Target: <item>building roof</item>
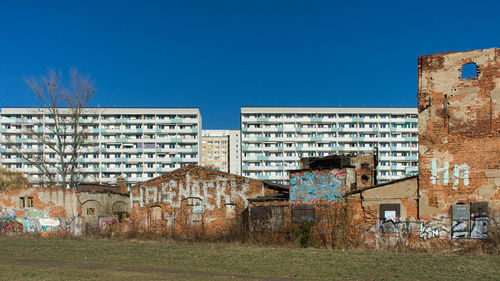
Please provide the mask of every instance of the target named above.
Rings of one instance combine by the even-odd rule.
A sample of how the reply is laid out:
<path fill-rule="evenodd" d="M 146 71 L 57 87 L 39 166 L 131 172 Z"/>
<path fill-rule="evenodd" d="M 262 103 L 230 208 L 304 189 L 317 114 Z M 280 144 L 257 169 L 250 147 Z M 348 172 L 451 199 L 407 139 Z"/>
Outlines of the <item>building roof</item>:
<path fill-rule="evenodd" d="M 383 183 L 363 188 L 358 189 L 345 193 L 343 197 L 345 197 L 344 198 L 354 194 L 363 192 L 368 190 L 377 188 L 400 182 L 416 178 L 418 178 L 418 175 L 414 175 L 414 176 L 405 177 L 405 178 L 398 179 Z"/>
<path fill-rule="evenodd" d="M 280 190 L 284 191 L 288 191 L 288 187 L 278 184 L 271 182 L 266 182 L 252 178 L 229 173 L 227 172 L 217 170 L 210 167 L 204 166 L 200 166 L 195 164 L 191 164 L 184 167 L 171 171 L 165 173 L 159 176 L 137 184 L 136 186 L 146 184 L 149 182 L 156 181 L 160 179 L 167 178 L 172 175 L 187 173 L 188 172 L 195 169 L 198 170 L 204 170 L 213 173 L 217 174 L 223 177 L 234 177 L 246 179 L 252 181 L 259 181 L 263 183 L 267 188 L 280 191 Z"/>
<path fill-rule="evenodd" d="M 128 195 L 128 192 L 122 192 L 122 190 L 120 186 L 105 185 L 95 184 L 81 184 L 77 186 L 78 193 L 79 192 L 102 193 L 112 193 L 124 195 Z"/>
<path fill-rule="evenodd" d="M 278 191 L 279 192 L 289 193 L 289 186 L 284 185 L 282 184 L 276 183 L 272 181 L 267 180 L 263 180 L 263 182 L 267 188 Z"/>
<path fill-rule="evenodd" d="M 274 194 L 266 196 L 261 196 L 254 198 L 252 198 L 246 199 L 250 202 L 261 202 L 280 201 L 288 201 L 289 199 L 289 194 L 277 193 L 275 194 Z"/>

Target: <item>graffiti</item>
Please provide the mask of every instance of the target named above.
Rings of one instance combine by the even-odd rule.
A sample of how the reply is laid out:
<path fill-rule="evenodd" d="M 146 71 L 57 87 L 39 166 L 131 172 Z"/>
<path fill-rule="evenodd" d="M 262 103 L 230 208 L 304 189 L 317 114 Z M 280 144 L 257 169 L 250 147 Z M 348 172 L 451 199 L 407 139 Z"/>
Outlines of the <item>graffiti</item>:
<path fill-rule="evenodd" d="M 34 209 L 28 209 L 26 212 L 26 218 L 30 219 L 31 218 L 46 218 L 47 216 L 45 212 L 40 210 Z"/>
<path fill-rule="evenodd" d="M 464 238 L 468 238 L 468 222 L 466 221 L 461 221 L 453 220 L 452 223 L 452 229 L 451 227 L 452 233 L 452 237 L 453 239 Z"/>
<path fill-rule="evenodd" d="M 444 238 L 449 236 L 450 230 L 443 221 L 430 221 L 428 222 L 422 222 L 420 225 L 420 232 L 419 237 L 424 239 L 437 238 Z"/>
<path fill-rule="evenodd" d="M 420 223 L 413 221 L 415 220 L 404 221 L 397 218 L 386 220 L 381 220 L 379 229 L 381 233 L 386 234 L 398 234 L 399 236 L 406 237 L 412 234 L 420 234 Z"/>
<path fill-rule="evenodd" d="M 98 220 L 99 229 L 102 234 L 109 232 L 112 230 L 113 225 L 117 224 L 118 222 L 117 218 L 113 216 L 109 216 L 105 217 L 99 217 Z"/>
<path fill-rule="evenodd" d="M 59 218 L 59 230 L 65 231 L 71 233 L 75 236 L 81 236 L 83 233 L 83 221 L 81 217 L 72 217 L 68 218 Z"/>
<path fill-rule="evenodd" d="M 176 217 L 177 219 L 177 214 L 175 211 L 171 213 L 165 212 L 163 215 L 164 220 L 166 220 L 166 225 L 167 227 L 171 227 L 174 226 L 175 222 Z"/>
<path fill-rule="evenodd" d="M 0 211 L 0 214 L 4 216 L 0 218 L 0 233 L 11 232 L 18 232 L 41 233 L 51 231 L 56 231 L 60 230 L 69 232 L 76 236 L 80 236 L 82 233 L 82 218 L 51 218 L 46 216 L 45 212 L 34 209 L 27 209 L 24 218 L 14 216 L 14 211 L 5 209 Z"/>
<path fill-rule="evenodd" d="M 441 219 L 428 221 L 424 221 L 410 220 L 404 221 L 400 219 L 396 218 L 393 220 L 381 220 L 379 227 L 381 233 L 386 234 L 396 234 L 402 237 L 408 237 L 412 235 L 418 235 L 419 238 L 426 239 L 436 238 L 443 239 L 449 236 L 450 232 L 450 228 L 446 226 L 445 220 Z"/>
<path fill-rule="evenodd" d="M 24 228 L 24 226 L 22 220 L 20 220 L 13 218 L 5 218 L 7 219 L 2 219 L 0 222 L 0 232 L 23 232 Z"/>
<path fill-rule="evenodd" d="M 290 179 L 291 184 L 290 189 L 290 198 L 291 202 L 297 202 L 314 204 L 318 200 L 325 200 L 335 202 L 342 198 L 346 191 L 345 181 L 346 175 L 344 170 L 334 170 L 327 174 L 321 174 L 317 171 L 309 172 L 302 174 L 298 173 L 293 175 Z"/>
<path fill-rule="evenodd" d="M 484 239 L 488 238 L 488 217 L 486 216 L 478 216 L 473 218 L 471 222 L 471 227 L 470 238 L 479 239 Z"/>
<path fill-rule="evenodd" d="M 246 193 L 249 191 L 249 182 L 247 178 L 242 185 L 237 185 L 236 181 L 221 177 L 217 177 L 215 182 L 211 181 L 201 181 L 190 178 L 188 173 L 186 176 L 186 184 L 173 180 L 162 183 L 161 189 L 155 186 L 138 186 L 138 192 L 130 194 L 130 204 L 132 210 L 134 207 L 134 202 L 137 202 L 141 208 L 148 204 L 157 203 L 169 204 L 172 208 L 180 208 L 183 201 L 187 200 L 187 204 L 193 207 L 194 212 L 198 213 L 202 213 L 206 210 L 213 210 L 217 207 L 225 206 L 228 212 L 234 212 L 235 205 L 233 203 L 240 200 L 247 206 L 248 205 Z"/>
<path fill-rule="evenodd" d="M 433 158 L 431 164 L 431 171 L 432 175 L 430 177 L 432 184 L 436 185 L 439 178 L 439 174 L 443 173 L 442 174 L 443 185 L 449 185 L 449 163 L 445 161 L 442 168 L 438 168 L 436 159 Z M 469 167 L 466 163 L 459 165 L 455 164 L 453 172 L 453 189 L 457 189 L 461 178 L 465 186 L 469 186 Z"/>

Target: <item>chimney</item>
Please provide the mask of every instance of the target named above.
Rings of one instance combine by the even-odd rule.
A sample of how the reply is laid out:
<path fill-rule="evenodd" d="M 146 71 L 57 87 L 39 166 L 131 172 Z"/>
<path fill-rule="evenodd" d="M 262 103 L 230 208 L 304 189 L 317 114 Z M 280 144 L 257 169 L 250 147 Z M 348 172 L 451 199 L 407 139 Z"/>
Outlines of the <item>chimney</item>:
<path fill-rule="evenodd" d="M 128 194 L 128 188 L 126 184 L 125 185 L 125 180 L 121 177 L 117 179 L 117 181 L 116 185 L 118 188 L 120 193 L 124 194 Z"/>

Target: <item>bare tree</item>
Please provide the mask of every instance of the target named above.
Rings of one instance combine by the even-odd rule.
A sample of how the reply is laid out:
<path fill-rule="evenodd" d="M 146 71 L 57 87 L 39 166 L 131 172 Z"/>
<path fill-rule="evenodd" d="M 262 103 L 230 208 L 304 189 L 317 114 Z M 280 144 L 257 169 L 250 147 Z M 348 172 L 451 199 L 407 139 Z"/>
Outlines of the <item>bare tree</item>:
<path fill-rule="evenodd" d="M 2 191 L 28 187 L 29 186 L 29 182 L 27 178 L 23 173 L 16 171 L 12 171 L 4 168 L 0 168 L 0 190 Z"/>
<path fill-rule="evenodd" d="M 48 75 L 43 77 L 38 81 L 32 78 L 25 80 L 42 104 L 41 108 L 34 109 L 33 115 L 41 116 L 36 121 L 30 120 L 23 121 L 23 132 L 28 139 L 33 139 L 39 148 L 34 150 L 24 150 L 21 145 L 17 146 L 18 157 L 22 158 L 41 172 L 43 180 L 39 185 L 63 188 L 75 188 L 82 180 L 78 163 L 81 156 L 81 150 L 89 140 L 87 130 L 89 126 L 83 120 L 89 103 L 96 91 L 88 76 L 81 76 L 76 69 L 71 69 L 68 88 L 64 85 L 61 75 L 52 70 L 48 70 Z"/>

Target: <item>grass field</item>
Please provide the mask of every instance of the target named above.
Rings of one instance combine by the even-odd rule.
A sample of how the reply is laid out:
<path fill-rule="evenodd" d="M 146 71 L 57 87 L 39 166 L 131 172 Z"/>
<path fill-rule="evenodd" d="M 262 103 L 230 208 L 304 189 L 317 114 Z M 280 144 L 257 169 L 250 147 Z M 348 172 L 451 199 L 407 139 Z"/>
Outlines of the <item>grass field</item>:
<path fill-rule="evenodd" d="M 474 256 L 411 254 L 359 251 L 338 251 L 323 249 L 275 248 L 228 244 L 191 243 L 156 240 L 152 241 L 108 240 L 99 239 L 91 240 L 17 237 L 0 237 L 0 280 L 158 280 L 162 279 L 175 280 L 364 280 L 498 280 L 500 276 L 500 256 Z"/>

